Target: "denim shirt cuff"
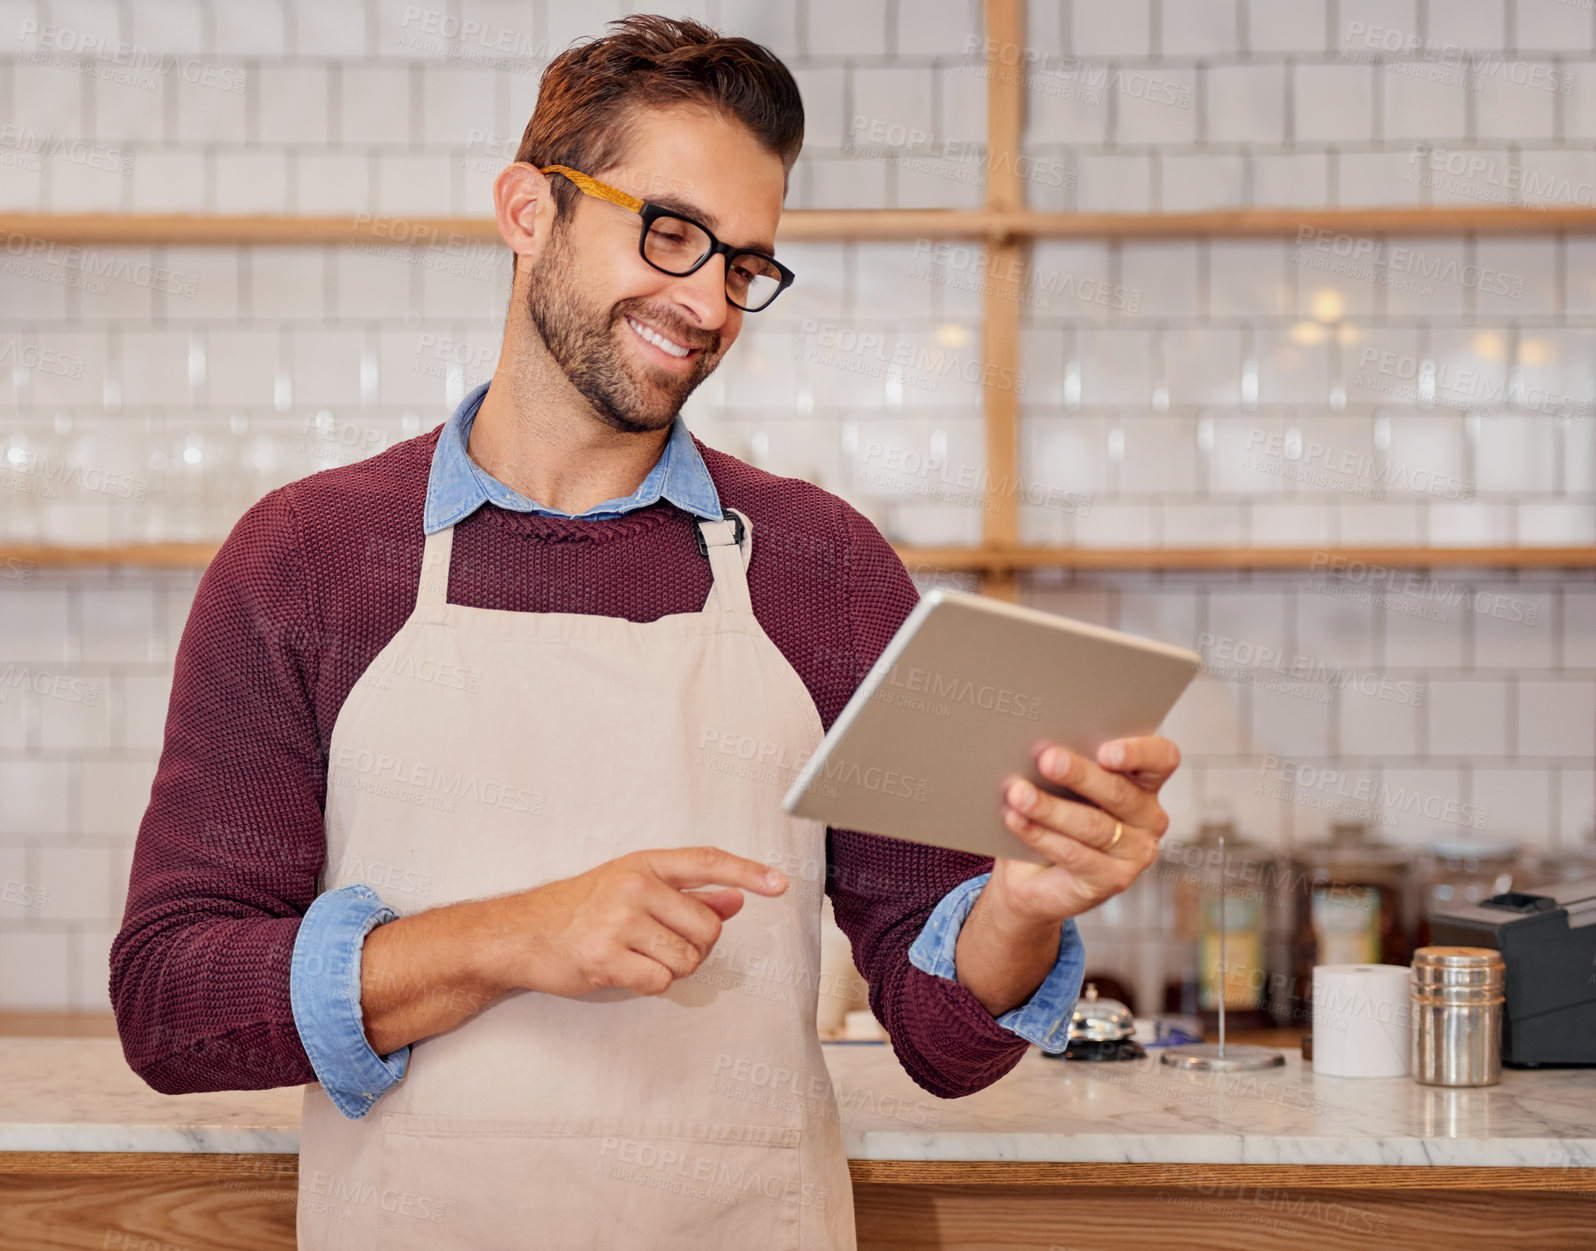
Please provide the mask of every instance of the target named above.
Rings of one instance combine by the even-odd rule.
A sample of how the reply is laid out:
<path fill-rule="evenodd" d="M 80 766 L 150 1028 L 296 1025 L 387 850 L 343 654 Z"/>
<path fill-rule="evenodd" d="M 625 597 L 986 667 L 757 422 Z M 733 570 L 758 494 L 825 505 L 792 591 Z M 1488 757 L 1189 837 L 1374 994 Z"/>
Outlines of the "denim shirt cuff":
<path fill-rule="evenodd" d="M 350 1119 L 364 1118 L 381 1095 L 403 1078 L 409 1058 L 408 1044 L 384 1058 L 376 1054 L 365 1037 L 361 1004 L 361 959 L 364 941 L 371 930 L 397 916 L 370 887 L 356 884 L 319 895 L 303 917 L 293 949 L 290 977 L 291 1008 L 300 1037 L 320 1084 L 339 1111 Z"/>
<path fill-rule="evenodd" d="M 1068 1024 L 1084 980 L 1085 950 L 1073 918 L 1062 924 L 1057 956 L 1051 972 L 1028 1001 L 996 1018 L 997 1024 L 1049 1052 L 1063 1052 L 1068 1040 Z M 955 952 L 962 926 L 991 875 L 987 873 L 963 882 L 948 893 L 937 905 L 908 953 L 910 962 L 924 973 L 956 981 Z"/>

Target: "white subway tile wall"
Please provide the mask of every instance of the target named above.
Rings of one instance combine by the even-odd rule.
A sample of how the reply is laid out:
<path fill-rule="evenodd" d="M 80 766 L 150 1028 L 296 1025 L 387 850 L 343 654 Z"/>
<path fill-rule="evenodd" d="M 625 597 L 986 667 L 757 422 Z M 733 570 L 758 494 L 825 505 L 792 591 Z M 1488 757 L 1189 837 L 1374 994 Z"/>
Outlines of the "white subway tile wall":
<path fill-rule="evenodd" d="M 1596 244 L 1586 238 L 1368 238 L 1306 232 L 1286 241 L 1037 242 L 1017 272 L 996 272 L 970 243 L 785 244 L 798 280 L 687 405 L 693 429 L 713 446 L 844 495 L 899 543 L 977 543 L 984 520 L 983 388 L 1013 388 L 1022 403 L 1020 498 L 1024 541 L 1091 546 L 1591 544 L 1596 538 Z M 378 214 L 378 237 L 357 247 L 72 247 L 6 234 L 0 266 L 0 544 L 216 540 L 266 490 L 431 429 L 495 365 L 510 274 L 502 248 L 463 238 L 426 250 L 403 242 L 415 216 L 486 215 L 491 178 L 513 156 L 549 56 L 642 3 L 541 0 L 227 4 L 210 0 L 69 6 L 8 0 L 0 20 L 0 208 L 33 212 Z M 1035 208 L 1110 212 L 1418 204 L 1591 204 L 1596 195 L 1596 31 L 1589 6 L 1545 0 L 1031 0 L 1025 47 L 993 50 L 1027 81 L 1022 184 Z M 1225 811 L 1255 837 L 1291 845 L 1355 814 L 1407 844 L 1460 836 L 1572 847 L 1596 819 L 1596 591 L 1584 575 L 1341 567 L 1327 559 L 1306 574 L 1034 574 L 1024 586 L 1029 603 L 1202 650 L 1208 667 L 1170 719 L 1187 761 L 1165 794 L 1178 835 Z M 158 757 L 172 662 L 197 573 L 51 570 L 0 557 L 0 1007 L 104 1007 L 106 949 L 119 921 L 132 847 Z M 807 102 L 807 147 L 791 177 L 790 207 L 973 207 L 984 195 L 987 49 L 978 0 L 702 0 L 676 8 L 768 44 L 794 68 Z M 1020 370 L 996 375 L 981 360 L 981 304 L 995 288 L 1024 302 Z"/>

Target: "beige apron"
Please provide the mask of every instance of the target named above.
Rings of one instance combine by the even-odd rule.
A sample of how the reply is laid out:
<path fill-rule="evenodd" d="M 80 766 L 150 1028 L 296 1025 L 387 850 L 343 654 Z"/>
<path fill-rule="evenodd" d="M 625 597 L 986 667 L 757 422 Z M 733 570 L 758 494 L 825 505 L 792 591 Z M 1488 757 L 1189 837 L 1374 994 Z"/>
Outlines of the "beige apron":
<path fill-rule="evenodd" d="M 703 610 L 640 624 L 616 618 L 466 608 L 446 601 L 452 529 L 428 535 L 415 611 L 350 691 L 332 734 L 326 808 L 326 890 L 366 881 L 401 915 L 566 878 L 633 850 L 709 844 L 783 868 L 792 883 L 779 899 L 748 894 L 707 962 L 660 997 L 607 989 L 576 999 L 518 991 L 449 1032 L 414 1044 L 406 1076 L 359 1122 L 343 1118 L 317 1084 L 306 1088 L 301 1138 L 298 1231 L 302 1249 L 554 1248 L 851 1251 L 855 1246 L 851 1189 L 836 1106 L 815 1027 L 825 855 L 824 826 L 784 814 L 780 797 L 823 733 L 810 693 L 753 616 L 746 577 L 752 527 L 739 548 L 730 522 L 700 522 L 714 581 Z"/>

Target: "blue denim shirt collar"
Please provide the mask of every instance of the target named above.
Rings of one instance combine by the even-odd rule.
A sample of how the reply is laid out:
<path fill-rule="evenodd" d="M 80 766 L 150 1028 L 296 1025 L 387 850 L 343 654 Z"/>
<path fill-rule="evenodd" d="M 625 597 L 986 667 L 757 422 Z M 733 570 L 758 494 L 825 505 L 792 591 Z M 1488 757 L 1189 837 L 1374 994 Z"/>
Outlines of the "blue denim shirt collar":
<path fill-rule="evenodd" d="M 723 516 L 716 488 L 684 422 L 678 415 L 658 462 L 631 496 L 611 498 L 578 515 L 542 506 L 499 481 L 471 459 L 467 450 L 471 428 L 489 385 L 485 383 L 466 395 L 440 434 L 431 465 L 423 518 L 424 532 L 429 534 L 463 521 L 486 502 L 509 510 L 555 517 L 597 520 L 612 519 L 651 505 L 662 498 L 687 512 L 716 521 Z"/>

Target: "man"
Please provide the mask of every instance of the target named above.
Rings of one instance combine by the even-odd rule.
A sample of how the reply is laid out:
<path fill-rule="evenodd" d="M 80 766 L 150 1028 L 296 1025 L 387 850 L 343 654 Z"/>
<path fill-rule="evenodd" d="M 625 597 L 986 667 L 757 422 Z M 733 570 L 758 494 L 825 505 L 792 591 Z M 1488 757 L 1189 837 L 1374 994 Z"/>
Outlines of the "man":
<path fill-rule="evenodd" d="M 974 1092 L 1009 1071 L 1031 1041 L 1061 1043 L 1082 971 L 1073 917 L 1123 888 L 1152 861 L 1167 821 L 1155 797 L 1179 757 L 1158 737 L 1108 744 L 1094 763 L 1048 748 L 1038 766 L 1083 803 L 1041 794 L 1017 778 L 998 796 L 1011 830 L 1053 863 L 992 861 L 789 818 L 778 801 L 789 776 L 720 770 L 704 745 L 746 736 L 789 765 L 808 756 L 917 598 L 892 549 L 855 510 L 807 483 L 774 478 L 697 443 L 677 417 L 681 404 L 791 276 L 772 254 L 788 174 L 802 142 L 802 107 L 790 74 L 767 50 L 689 22 L 634 16 L 552 62 L 518 154 L 493 185 L 497 222 L 516 265 L 498 369 L 438 431 L 272 492 L 242 518 L 202 580 L 177 659 L 164 753 L 139 838 L 124 925 L 112 951 L 112 993 L 128 1063 L 162 1092 L 306 1084 L 298 1227 L 302 1248 L 571 1247 L 852 1248 L 848 1169 L 814 1022 L 822 889 L 829 893 L 898 1058 L 920 1086 L 944 1098 Z M 756 1070 L 782 1075 L 777 1086 L 735 1076 Z"/>

